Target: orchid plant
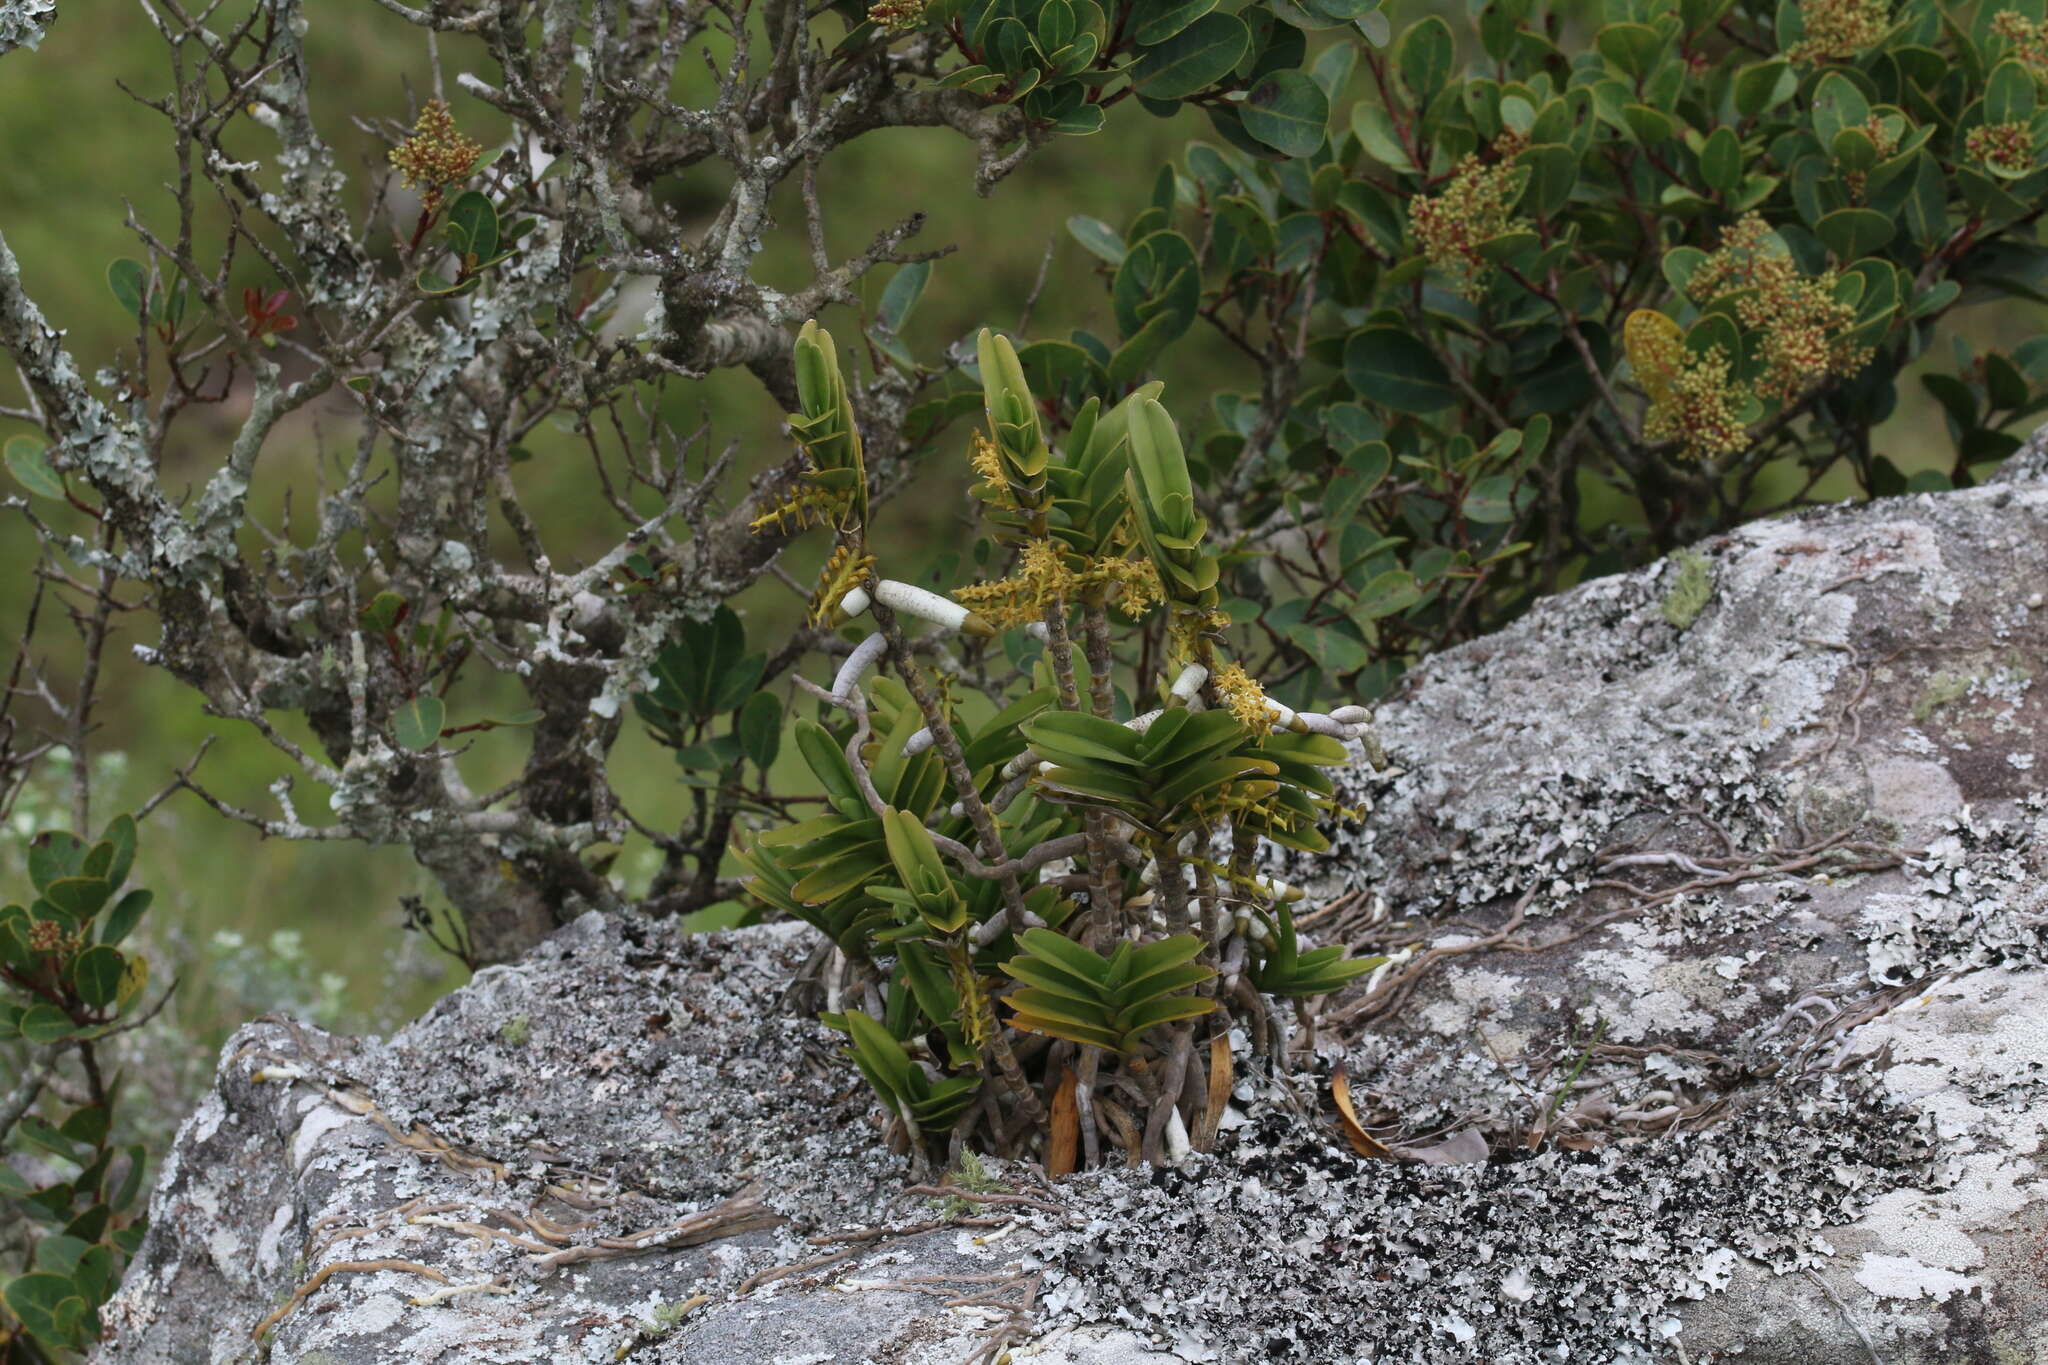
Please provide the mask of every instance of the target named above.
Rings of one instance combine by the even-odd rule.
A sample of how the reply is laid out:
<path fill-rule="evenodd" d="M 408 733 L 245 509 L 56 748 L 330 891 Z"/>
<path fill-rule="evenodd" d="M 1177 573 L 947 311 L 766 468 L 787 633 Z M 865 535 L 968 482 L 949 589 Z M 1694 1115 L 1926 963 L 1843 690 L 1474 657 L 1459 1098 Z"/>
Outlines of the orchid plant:
<path fill-rule="evenodd" d="M 807 465 L 767 523 L 828 527 L 835 541 L 810 608 L 816 623 L 871 625 L 828 687 L 805 683 L 822 715 L 795 722 L 795 741 L 824 794 L 824 813 L 762 833 L 740 851 L 757 899 L 815 926 L 831 943 L 824 1013 L 890 1115 L 895 1143 L 924 1161 L 939 1142 L 1009 1154 L 1037 1150 L 1055 1173 L 1107 1159 L 1165 1161 L 1212 1141 L 1234 1067 L 1226 1032 L 1242 1019 L 1276 1059 L 1274 998 L 1326 995 L 1380 962 L 1298 945 L 1292 909 L 1302 892 L 1258 875 L 1261 843 L 1320 852 L 1336 767 L 1368 732 L 1364 708 L 1301 714 L 1270 698 L 1225 648 L 1217 578 L 1179 434 L 1151 382 L 1111 406 L 1088 402 L 1055 447 L 1010 340 L 983 330 L 977 350 L 987 426 L 971 438 L 977 497 L 1010 572 L 942 595 L 887 575 L 870 523 L 859 427 L 829 334 L 810 323 L 795 346 L 802 409 L 789 419 Z M 952 651 L 984 651 L 1004 641 L 1016 662 L 1007 687 L 976 696 L 944 664 Z M 1144 669 L 1119 645 L 1163 613 L 1167 648 Z"/>

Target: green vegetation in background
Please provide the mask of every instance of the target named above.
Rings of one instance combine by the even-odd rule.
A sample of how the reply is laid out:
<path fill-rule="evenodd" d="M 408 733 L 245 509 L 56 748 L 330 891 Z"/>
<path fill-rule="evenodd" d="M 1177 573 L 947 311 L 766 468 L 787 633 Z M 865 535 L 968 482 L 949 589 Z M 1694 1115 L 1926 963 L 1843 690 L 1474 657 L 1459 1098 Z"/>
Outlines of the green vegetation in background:
<path fill-rule="evenodd" d="M 13 54 L 0 87 L 0 222 L 34 292 L 80 356 L 112 356 L 130 333 L 105 281 L 105 261 L 139 254 L 123 222 L 129 209 L 158 226 L 169 202 L 161 187 L 173 170 L 161 117 L 120 93 L 120 83 L 148 96 L 169 84 L 163 43 L 127 0 L 68 0 L 37 53 Z M 1114 214 L 1128 187 L 1101 162 L 1146 164 L 1172 154 L 1199 120 L 1127 119 L 1113 148 L 1100 140 L 1065 139 L 1028 161 L 985 201 L 972 194 L 972 150 L 947 130 L 897 129 L 853 143 L 824 165 L 820 185 L 837 251 L 861 246 L 875 225 L 921 210 L 929 216 L 917 245 L 967 250 L 937 263 L 947 288 L 931 292 L 917 334 L 937 346 L 965 336 L 988 318 L 1015 318 L 1053 248 L 1036 314 L 1040 326 L 1078 325 L 1106 307 L 1073 285 L 1088 259 L 1064 237 L 1070 213 Z M 176 824 L 177 837 L 150 840 L 151 877 L 176 904 L 168 915 L 194 954 L 188 996 L 209 996 L 205 946 L 221 932 L 262 944 L 281 926 L 304 933 L 306 955 L 349 981 L 348 1000 L 357 1020 L 408 1017 L 461 979 L 461 972 L 386 980 L 403 895 L 433 896 L 433 886 L 404 849 L 269 841 L 180 795 L 152 819 Z M 127 755 L 104 798 L 112 809 L 137 806 L 214 736 L 200 772 L 227 798 L 258 805 L 268 784 L 287 774 L 275 751 L 241 727 L 222 727 L 178 681 L 120 651 L 110 658 L 100 746 Z M 335 114 L 405 121 L 434 80 L 418 31 L 363 0 L 326 0 L 308 37 L 316 110 L 339 141 L 344 163 L 382 173 L 385 146 Z M 542 430 L 520 477 L 536 503 L 566 514 L 546 529 L 551 543 L 594 551 L 610 543 L 609 513 L 592 494 L 587 454 L 571 432 Z M 781 417 L 746 374 L 723 371 L 692 387 L 686 401 L 709 421 L 718 444 L 737 439 L 744 454 L 733 483 L 788 451 Z M 622 742 L 614 775 L 638 807 L 656 812 L 687 797 L 658 749 Z M 234 406 L 180 428 L 168 478 L 202 482 L 242 414 Z M 0 639 L 19 636 L 35 547 L 28 536 L 0 535 Z M 735 603 L 762 639 L 783 636 L 801 616 L 801 602 L 766 582 Z M 921 544 L 950 544 L 960 503 L 938 495 L 906 506 L 906 533 Z M 796 276 L 808 250 L 799 225 L 769 241 L 762 277 Z M 504 126 L 496 112 L 456 94 L 453 101 L 465 128 L 486 142 Z M 299 424 L 294 457 L 309 464 L 336 447 L 317 419 Z M 511 775 L 519 758 L 513 746 L 478 737 L 477 770 Z M 722 190 L 683 178 L 672 192 L 682 210 Z M 312 738 L 295 717 L 276 712 L 271 719 L 300 743 Z M 784 223 L 802 223 L 791 187 L 777 201 Z M 273 526 L 281 510 L 274 498 L 255 515 Z M 887 272 L 862 284 L 871 297 L 887 284 Z M 250 286 L 269 284 L 251 257 Z"/>
<path fill-rule="evenodd" d="M 1120 236 L 1143 207 L 1130 168 L 1182 159 L 1189 138 L 1218 139 L 1206 120 L 1182 113 L 1171 120 L 1127 119 L 1112 139 L 1064 139 L 1031 160 L 985 204 L 968 194 L 968 152 L 946 133 L 898 131 L 861 141 L 827 164 L 820 189 L 837 249 L 854 245 L 873 224 L 918 208 L 931 213 L 923 244 L 961 243 L 969 254 L 937 262 L 924 304 L 903 342 L 928 358 L 984 322 L 1015 319 L 1035 284 L 1048 240 L 1056 247 L 1030 328 L 1033 336 L 1062 338 L 1078 325 L 1108 337 L 1124 330 L 1112 294 L 1081 286 L 1116 272 L 1060 231 L 1069 218 L 1114 223 Z M 167 165 L 159 119 L 116 93 L 117 79 L 145 93 L 163 84 L 160 41 L 120 0 L 72 0 L 37 56 L 17 58 L 0 90 L 0 135 L 12 172 L 0 191 L 0 217 L 51 313 L 68 324 L 81 355 L 106 355 L 121 339 L 119 308 L 110 305 L 99 263 L 135 251 L 120 225 L 125 199 L 146 219 L 160 209 Z M 360 933 L 361 918 L 427 887 L 402 851 L 268 844 L 192 805 L 177 814 L 182 830 L 156 879 L 174 887 L 211 886 L 223 864 L 245 873 L 233 896 L 193 896 L 195 940 L 220 927 L 259 940 L 281 923 L 304 923 L 313 956 L 343 969 L 363 1010 L 390 1007 L 380 980 L 386 936 Z M 323 4 L 311 40 L 315 98 L 361 117 L 402 120 L 434 81 L 415 31 L 369 5 Z M 101 742 L 132 756 L 111 801 L 133 805 L 190 756 L 215 725 L 170 678 L 121 660 Z M 1912 380 L 1946 358 L 1923 355 L 1910 362 L 1893 415 L 1871 435 L 1906 478 L 1947 464 L 1939 432 L 1962 404 L 1951 392 L 1946 410 Z M 584 460 L 568 432 L 540 432 L 519 477 L 538 503 L 593 510 L 589 526 L 550 526 L 549 535 L 570 549 L 603 543 Z M 778 418 L 744 377 L 722 374 L 687 394 L 721 438 L 738 438 L 745 456 L 734 480 L 787 449 Z M 1196 328 L 1158 363 L 1182 394 L 1246 389 L 1249 366 L 1206 328 Z M 230 729 L 206 760 L 209 779 L 227 795 L 255 800 L 281 770 L 269 749 Z M 626 742 L 617 754 L 620 787 L 650 813 L 689 797 L 658 750 Z M 905 540 L 934 546 L 935 568 L 967 549 L 949 497 L 929 496 L 899 510 Z M 765 582 L 735 603 L 758 639 L 775 639 L 796 620 L 801 604 L 781 586 Z M 1581 519 L 1597 525 L 1643 517 L 1643 507 L 1609 481 L 1582 480 Z M 1986 348 L 2017 343 L 2029 329 L 2019 310 L 1964 313 L 1962 332 Z M 233 413 L 211 431 L 189 428 L 171 466 L 196 481 L 211 466 Z M 764 257 L 764 278 L 797 277 L 805 245 L 786 231 Z M 503 770 L 517 755 L 483 735 L 471 761 L 480 774 Z M 681 176 L 673 190 L 678 205 L 713 204 L 719 186 Z M 383 146 L 365 134 L 345 134 L 344 153 L 358 165 L 378 166 Z M 1808 497 L 1847 495 L 1855 484 L 1845 465 L 1822 473 Z M 1759 501 L 1784 496 L 1798 470 L 1770 470 L 1756 483 Z M 19 583 L 29 546 L 0 539 L 0 570 Z M 495 115 L 456 96 L 463 123 L 488 141 Z M 298 459 L 312 461 L 322 449 L 318 416 L 298 426 Z M 1574 53 L 1588 49 L 1595 24 L 1575 18 L 1565 41 Z M 1291 642 L 1347 639 L 1304 619 Z M 1345 109 L 1366 83 L 1352 74 L 1328 103 Z M 0 630 L 18 625 L 20 598 L 0 599 Z M 802 774 L 785 751 L 772 767 L 785 780 Z M 934 487 L 959 492 L 966 481 L 942 472 Z M 1215 427 L 1194 422 L 1205 454 Z M 411 1002 L 423 1003 L 432 987 L 406 987 Z M 814 566 L 796 554 L 790 568 L 800 577 Z M 290 735 L 308 738 L 288 717 L 277 717 Z M 1408 13 L 1394 14 L 1393 32 L 1406 32 Z M 282 510 L 274 504 L 256 509 L 268 521 Z M 871 305 L 888 280 L 868 284 Z M 1439 188 L 1449 161 L 1426 182 Z"/>

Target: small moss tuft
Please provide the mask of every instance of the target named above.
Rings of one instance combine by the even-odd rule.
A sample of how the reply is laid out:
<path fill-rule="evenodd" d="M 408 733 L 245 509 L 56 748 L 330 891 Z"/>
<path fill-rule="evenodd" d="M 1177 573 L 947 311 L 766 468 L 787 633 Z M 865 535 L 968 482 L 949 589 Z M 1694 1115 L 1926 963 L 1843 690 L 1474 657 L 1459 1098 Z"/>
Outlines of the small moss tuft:
<path fill-rule="evenodd" d="M 1694 551 L 1680 550 L 1670 557 L 1678 568 L 1673 583 L 1662 603 L 1661 609 L 1664 619 L 1677 630 L 1684 631 L 1694 623 L 1713 597 L 1715 589 L 1714 575 L 1708 558 Z"/>

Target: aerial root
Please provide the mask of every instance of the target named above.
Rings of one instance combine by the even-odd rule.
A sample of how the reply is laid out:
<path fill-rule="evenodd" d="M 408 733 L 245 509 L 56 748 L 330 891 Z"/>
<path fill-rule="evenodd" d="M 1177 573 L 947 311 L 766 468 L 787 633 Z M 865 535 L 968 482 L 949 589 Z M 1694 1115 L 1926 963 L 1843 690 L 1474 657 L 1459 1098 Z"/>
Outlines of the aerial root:
<path fill-rule="evenodd" d="M 414 1273 L 444 1284 L 450 1283 L 450 1277 L 437 1269 L 412 1261 L 400 1259 L 379 1259 L 381 1260 L 332 1262 L 322 1267 L 294 1291 L 286 1302 L 259 1323 L 251 1332 L 252 1338 L 259 1340 L 335 1274 L 395 1271 Z"/>

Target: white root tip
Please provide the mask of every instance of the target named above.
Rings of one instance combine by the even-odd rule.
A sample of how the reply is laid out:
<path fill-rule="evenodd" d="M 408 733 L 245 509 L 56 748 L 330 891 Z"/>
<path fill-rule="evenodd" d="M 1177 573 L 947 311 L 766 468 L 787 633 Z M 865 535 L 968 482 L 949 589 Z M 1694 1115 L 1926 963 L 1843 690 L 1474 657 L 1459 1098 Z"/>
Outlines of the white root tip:
<path fill-rule="evenodd" d="M 1163 1134 L 1166 1160 L 1169 1164 L 1178 1165 L 1190 1155 L 1192 1148 L 1184 1122 L 1177 1107 L 1169 1110 Z"/>
<path fill-rule="evenodd" d="M 988 636 L 995 634 L 987 622 L 962 605 L 914 585 L 895 580 L 882 580 L 875 586 L 874 599 L 892 610 L 916 617 L 953 631 Z"/>
<path fill-rule="evenodd" d="M 840 600 L 838 607 L 839 611 L 849 618 L 858 616 L 866 611 L 871 601 L 869 594 L 864 588 L 856 587 L 846 593 Z"/>
<path fill-rule="evenodd" d="M 878 661 L 886 649 L 886 640 L 879 632 L 870 635 L 854 648 L 838 670 L 832 686 L 832 696 L 843 699 L 848 698 L 859 685 L 866 672 Z"/>
<path fill-rule="evenodd" d="M 1170 689 L 1170 695 L 1184 702 L 1193 698 L 1207 681 L 1210 674 L 1206 667 L 1198 663 L 1190 663 L 1182 671 Z"/>
<path fill-rule="evenodd" d="M 1299 715 L 1290 708 L 1274 699 L 1267 697 L 1264 703 L 1273 717 L 1276 728 L 1294 731 L 1302 731 L 1306 729 Z"/>

